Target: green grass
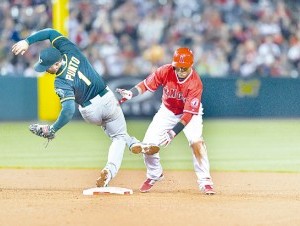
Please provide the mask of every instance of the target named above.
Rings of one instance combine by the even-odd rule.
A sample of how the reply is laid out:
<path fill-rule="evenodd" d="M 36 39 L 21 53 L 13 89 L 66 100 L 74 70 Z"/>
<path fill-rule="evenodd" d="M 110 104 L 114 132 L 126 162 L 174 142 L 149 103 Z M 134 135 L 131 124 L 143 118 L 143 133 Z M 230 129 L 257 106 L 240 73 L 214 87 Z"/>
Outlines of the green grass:
<path fill-rule="evenodd" d="M 254 171 L 277 172 L 300 172 L 300 119 L 289 120 L 278 119 L 276 120 L 204 120 L 204 136 L 208 149 L 211 166 L 211 171 Z M 107 151 L 110 144 L 110 140 L 99 127 L 88 124 L 82 121 L 73 121 L 57 133 L 57 137 L 45 148 L 45 140 L 31 134 L 28 130 L 29 122 L 0 123 L 0 168 L 90 168 L 100 169 L 105 165 L 107 157 Z M 166 148 L 161 150 L 161 159 L 164 169 L 178 170 L 189 170 L 193 169 L 191 157 L 191 151 L 183 134 L 181 134 Z M 122 165 L 122 169 L 144 169 L 144 163 L 141 155 L 135 155 L 131 153 L 126 149 Z M 139 139 L 142 139 L 145 132 L 150 121 L 134 121 L 128 120 L 128 131 Z"/>

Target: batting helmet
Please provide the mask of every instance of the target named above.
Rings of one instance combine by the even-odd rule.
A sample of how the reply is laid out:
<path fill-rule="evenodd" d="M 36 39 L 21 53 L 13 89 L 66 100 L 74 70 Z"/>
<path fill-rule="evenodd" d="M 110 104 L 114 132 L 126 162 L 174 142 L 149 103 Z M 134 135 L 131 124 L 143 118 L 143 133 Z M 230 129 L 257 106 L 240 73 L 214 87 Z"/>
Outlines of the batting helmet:
<path fill-rule="evenodd" d="M 189 48 L 183 47 L 179 48 L 174 52 L 173 58 L 172 65 L 172 66 L 177 67 L 189 68 L 190 67 L 193 65 L 193 55 L 192 51 Z"/>

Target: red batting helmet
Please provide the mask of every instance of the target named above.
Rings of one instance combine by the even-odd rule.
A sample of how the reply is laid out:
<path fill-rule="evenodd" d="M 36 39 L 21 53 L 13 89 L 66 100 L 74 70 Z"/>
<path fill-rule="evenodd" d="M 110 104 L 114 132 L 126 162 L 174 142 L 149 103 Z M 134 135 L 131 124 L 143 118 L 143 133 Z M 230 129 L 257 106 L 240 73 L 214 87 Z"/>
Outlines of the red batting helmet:
<path fill-rule="evenodd" d="M 189 48 L 183 47 L 179 48 L 174 52 L 173 58 L 172 65 L 172 66 L 177 67 L 189 68 L 190 67 L 193 65 L 193 55 L 192 51 Z"/>

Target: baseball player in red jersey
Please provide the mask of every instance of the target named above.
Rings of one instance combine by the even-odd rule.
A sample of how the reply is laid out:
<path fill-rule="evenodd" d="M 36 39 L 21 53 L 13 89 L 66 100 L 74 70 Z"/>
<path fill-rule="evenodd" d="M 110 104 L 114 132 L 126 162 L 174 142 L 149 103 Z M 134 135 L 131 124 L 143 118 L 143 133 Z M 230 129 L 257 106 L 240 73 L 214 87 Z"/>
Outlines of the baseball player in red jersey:
<path fill-rule="evenodd" d="M 188 48 L 178 48 L 174 54 L 172 64 L 167 64 L 160 67 L 145 79 L 130 90 L 116 89 L 122 96 L 121 103 L 128 100 L 147 91 L 154 92 L 159 86 L 163 87 L 162 103 L 160 108 L 153 118 L 146 132 L 143 142 L 156 144 L 165 147 L 173 140 L 176 135 L 183 131 L 187 139 L 192 150 L 194 169 L 197 176 L 199 188 L 203 193 L 210 195 L 214 194 L 212 178 L 211 179 L 209 162 L 206 147 L 202 135 L 203 125 L 202 120 L 203 110 L 201 102 L 201 98 L 203 87 L 201 80 L 196 71 L 192 68 L 193 64 L 193 52 Z M 163 170 L 160 161 L 159 153 L 152 155 L 144 155 L 144 160 L 147 170 L 147 179 L 140 188 L 140 192 L 148 192 L 157 181 L 163 179 Z"/>

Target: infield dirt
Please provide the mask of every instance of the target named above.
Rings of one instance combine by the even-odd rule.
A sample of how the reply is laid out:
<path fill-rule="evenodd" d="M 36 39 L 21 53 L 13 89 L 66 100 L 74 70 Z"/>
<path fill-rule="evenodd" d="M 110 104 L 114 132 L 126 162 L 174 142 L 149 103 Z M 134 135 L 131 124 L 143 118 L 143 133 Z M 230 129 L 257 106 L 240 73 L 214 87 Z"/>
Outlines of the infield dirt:
<path fill-rule="evenodd" d="M 165 179 L 154 186 L 150 193 L 143 194 L 138 192 L 138 188 L 145 179 L 145 171 L 121 170 L 110 186 L 124 187 L 133 189 L 133 195 L 111 195 L 83 196 L 82 191 L 87 188 L 94 187 L 95 181 L 99 174 L 99 170 L 47 170 L 11 169 L 0 169 L 0 225 L 6 226 L 32 226 L 85 225 L 136 226 L 161 225 L 165 226 L 178 225 L 186 226 L 197 225 L 239 225 L 244 226 L 251 225 L 300 225 L 300 174 L 274 173 L 254 173 L 216 172 L 212 173 L 217 194 L 213 196 L 207 196 L 199 192 L 194 171 L 164 171 Z"/>

